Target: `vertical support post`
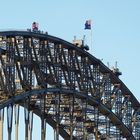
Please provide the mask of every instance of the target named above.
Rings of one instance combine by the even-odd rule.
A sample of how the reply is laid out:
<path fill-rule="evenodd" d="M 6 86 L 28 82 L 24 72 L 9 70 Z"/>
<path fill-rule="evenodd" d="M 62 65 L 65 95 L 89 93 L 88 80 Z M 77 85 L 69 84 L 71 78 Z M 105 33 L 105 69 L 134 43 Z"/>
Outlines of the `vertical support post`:
<path fill-rule="evenodd" d="M 99 112 L 98 108 L 94 107 L 96 108 L 94 108 L 95 114 L 94 113 L 95 123 L 96 121 L 94 130 L 95 140 L 99 140 L 100 138 L 100 136 L 98 134 L 98 130 L 99 116 Z"/>
<path fill-rule="evenodd" d="M 26 108 L 25 111 L 25 140 L 28 140 L 28 112 Z"/>
<path fill-rule="evenodd" d="M 33 123 L 33 112 L 32 110 L 29 114 L 29 128 L 30 136 L 30 140 L 32 140 L 32 135 Z"/>
<path fill-rule="evenodd" d="M 41 119 L 41 140 L 45 140 L 46 136 L 46 120 L 45 119 Z"/>
<path fill-rule="evenodd" d="M 84 128 L 83 133 L 84 138 L 82 139 L 87 140 L 87 132 L 85 123 L 87 122 L 87 97 L 85 100 L 85 105 L 84 110 L 83 114 L 84 112 L 84 117 L 83 130 Z"/>
<path fill-rule="evenodd" d="M 24 111 L 25 123 L 25 140 L 28 140 L 29 136 L 28 132 L 29 130 L 29 109 L 28 111 L 29 107 L 29 101 L 30 103 L 29 99 L 25 99 L 24 107 Z"/>
<path fill-rule="evenodd" d="M 4 109 L 1 109 L 0 112 L 0 140 L 3 140 L 3 128 L 4 116 Z"/>
<path fill-rule="evenodd" d="M 55 108 L 56 110 L 55 109 L 56 113 L 56 140 L 59 140 L 59 130 L 60 116 L 60 93 L 58 93 L 55 97 L 55 103 L 56 103 Z"/>
<path fill-rule="evenodd" d="M 70 103 L 70 140 L 73 140 L 73 122 L 74 108 L 74 98 L 75 100 L 74 95 L 72 95 L 72 98 L 70 95 L 70 100 L 71 98 Z"/>
<path fill-rule="evenodd" d="M 19 105 L 16 104 L 14 107 L 15 111 L 14 113 L 15 117 L 15 140 L 18 140 L 18 134 L 19 120 Z"/>
<path fill-rule="evenodd" d="M 56 130 L 54 128 L 54 140 L 56 140 Z"/>
<path fill-rule="evenodd" d="M 96 100 L 100 101 L 101 97 L 100 88 L 101 88 L 100 83 L 101 82 L 100 77 L 100 66 L 98 65 L 94 65 L 93 68 L 93 77 L 95 78 L 95 82 L 94 86 L 95 90 L 95 96 Z"/>
<path fill-rule="evenodd" d="M 116 95 L 115 100 L 115 113 L 117 117 L 121 120 L 122 118 L 122 103 L 123 105 L 122 99 L 122 95 L 120 87 L 120 84 L 117 83 L 115 86 L 116 90 L 115 95 Z M 117 126 L 116 128 L 116 140 L 119 140 L 121 137 L 120 133 L 121 133 L 119 128 Z"/>
<path fill-rule="evenodd" d="M 107 107 L 111 109 L 111 95 L 112 97 L 111 93 L 112 95 L 111 88 L 111 83 L 110 74 L 108 73 L 106 74 L 105 74 L 103 79 L 102 80 L 103 82 L 102 89 L 104 89 L 104 105 L 105 103 Z M 108 117 L 106 115 L 105 119 L 106 123 L 106 137 L 109 137 L 110 135 L 110 122 Z"/>
<path fill-rule="evenodd" d="M 46 125 L 45 114 L 45 110 L 46 98 L 45 100 L 46 96 L 43 94 L 42 93 L 40 100 L 41 116 L 41 140 L 45 140 L 46 134 Z"/>
<path fill-rule="evenodd" d="M 10 103 L 7 107 L 7 120 L 8 134 L 8 140 L 11 140 L 12 127 L 13 115 L 13 105 L 11 104 Z"/>

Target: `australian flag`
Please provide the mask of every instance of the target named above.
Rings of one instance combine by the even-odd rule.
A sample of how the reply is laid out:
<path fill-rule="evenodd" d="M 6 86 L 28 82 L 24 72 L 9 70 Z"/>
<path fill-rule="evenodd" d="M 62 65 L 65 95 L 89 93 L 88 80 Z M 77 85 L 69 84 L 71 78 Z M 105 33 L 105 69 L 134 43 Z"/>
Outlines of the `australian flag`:
<path fill-rule="evenodd" d="M 89 29 L 90 31 L 91 27 L 91 20 L 86 20 L 85 25 L 85 29 Z"/>

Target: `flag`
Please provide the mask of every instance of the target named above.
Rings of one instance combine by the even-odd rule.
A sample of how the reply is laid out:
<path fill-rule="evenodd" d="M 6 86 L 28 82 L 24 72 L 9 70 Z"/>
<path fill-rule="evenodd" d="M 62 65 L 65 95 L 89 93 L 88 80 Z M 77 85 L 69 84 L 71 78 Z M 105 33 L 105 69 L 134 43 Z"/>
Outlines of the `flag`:
<path fill-rule="evenodd" d="M 90 31 L 91 27 L 91 20 L 86 20 L 85 25 L 85 29 L 89 29 Z"/>

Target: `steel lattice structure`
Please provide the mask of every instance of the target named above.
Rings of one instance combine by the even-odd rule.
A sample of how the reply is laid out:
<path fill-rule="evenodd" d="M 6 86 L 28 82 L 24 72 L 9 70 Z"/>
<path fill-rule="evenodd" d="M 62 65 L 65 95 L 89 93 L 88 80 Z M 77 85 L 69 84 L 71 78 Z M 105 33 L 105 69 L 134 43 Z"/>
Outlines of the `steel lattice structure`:
<path fill-rule="evenodd" d="M 19 106 L 24 107 L 25 119 L 25 140 L 32 139 L 32 125 L 33 113 L 39 116 L 41 120 L 41 140 L 46 140 L 46 122 L 55 130 L 55 140 L 59 140 L 59 134 L 66 140 L 120 140 L 124 139 L 131 140 L 140 140 L 140 104 L 134 96 L 121 80 L 107 67 L 99 60 L 84 50 L 62 39 L 45 34 L 26 31 L 4 31 L 0 33 L 0 126 L 1 134 L 0 138 L 2 139 L 4 115 L 4 109 L 7 109 L 7 114 L 8 140 L 11 140 L 13 114 L 15 114 L 16 140 L 18 140 L 19 109 Z"/>

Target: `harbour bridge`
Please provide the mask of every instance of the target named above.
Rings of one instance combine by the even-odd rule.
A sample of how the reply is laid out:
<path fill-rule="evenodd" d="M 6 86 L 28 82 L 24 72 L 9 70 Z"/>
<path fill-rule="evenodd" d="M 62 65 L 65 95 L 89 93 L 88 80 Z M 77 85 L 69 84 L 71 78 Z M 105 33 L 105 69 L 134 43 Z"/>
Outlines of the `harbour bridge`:
<path fill-rule="evenodd" d="M 7 139 L 11 140 L 14 128 L 14 139 L 17 140 L 21 139 L 19 135 L 19 127 L 21 122 L 20 117 L 20 109 L 24 108 L 24 129 L 25 133 L 24 140 L 32 140 L 33 128 L 36 124 L 33 120 L 35 115 L 40 118 L 40 126 L 35 126 L 41 129 L 40 140 L 51 140 L 45 136 L 47 131 L 46 126 L 47 123 L 54 131 L 54 140 L 59 140 L 60 136 L 65 140 L 140 140 L 140 104 L 133 94 L 131 92 L 119 78 L 119 71 L 114 72 L 104 65 L 100 60 L 93 56 L 84 49 L 75 45 L 64 40 L 44 33 L 28 31 L 15 31 L 1 31 L 0 34 L 0 140 L 3 140 L 4 134 L 7 133 Z M 4 129 L 5 124 L 7 124 L 7 130 Z M 7 118 L 4 117 L 6 114 Z"/>

